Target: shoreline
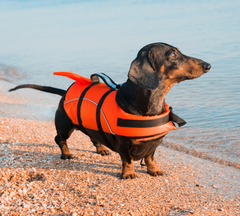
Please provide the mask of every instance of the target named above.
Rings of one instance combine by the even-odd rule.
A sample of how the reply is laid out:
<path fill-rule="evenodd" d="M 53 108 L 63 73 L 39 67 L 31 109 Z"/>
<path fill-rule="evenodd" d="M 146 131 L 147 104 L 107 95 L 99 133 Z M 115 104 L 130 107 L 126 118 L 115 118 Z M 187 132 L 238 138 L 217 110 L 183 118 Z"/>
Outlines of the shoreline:
<path fill-rule="evenodd" d="M 88 138 L 79 131 L 75 131 L 69 140 L 69 148 L 76 158 L 72 160 L 60 160 L 60 150 L 53 140 L 56 134 L 53 120 L 55 111 L 58 105 L 59 97 L 37 91 L 21 90 L 11 93 L 6 92 L 15 85 L 0 79 L 0 170 L 0 214 L 5 215 L 13 214 L 18 215 L 42 214 L 53 215 L 59 215 L 64 213 L 70 215 L 236 215 L 240 214 L 240 196 L 239 192 L 240 184 L 240 170 L 233 167 L 229 167 L 180 152 L 162 145 L 157 148 L 156 157 L 157 164 L 168 174 L 163 176 L 153 177 L 147 174 L 145 167 L 141 167 L 139 161 L 135 161 L 135 168 L 138 178 L 130 180 L 120 180 L 121 162 L 119 155 L 113 152 L 108 156 L 104 157 L 95 153 L 95 149 Z"/>

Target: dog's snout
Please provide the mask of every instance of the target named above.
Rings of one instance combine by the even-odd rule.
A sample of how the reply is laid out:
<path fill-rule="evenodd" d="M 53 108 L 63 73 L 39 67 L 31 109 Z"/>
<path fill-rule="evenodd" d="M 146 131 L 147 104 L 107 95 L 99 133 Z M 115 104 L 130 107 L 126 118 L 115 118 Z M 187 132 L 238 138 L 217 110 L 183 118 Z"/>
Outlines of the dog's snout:
<path fill-rule="evenodd" d="M 202 65 L 203 68 L 205 73 L 209 71 L 211 67 L 212 66 L 208 63 L 204 62 Z"/>

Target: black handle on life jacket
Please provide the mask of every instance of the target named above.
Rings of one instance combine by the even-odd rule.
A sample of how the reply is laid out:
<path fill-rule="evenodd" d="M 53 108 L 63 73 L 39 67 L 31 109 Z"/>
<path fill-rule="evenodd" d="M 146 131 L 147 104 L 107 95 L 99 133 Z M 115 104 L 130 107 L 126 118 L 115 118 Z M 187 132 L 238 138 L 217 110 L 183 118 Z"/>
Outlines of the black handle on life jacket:
<path fill-rule="evenodd" d="M 92 85 L 93 83 L 96 84 L 100 83 L 99 77 L 101 78 L 108 87 L 115 90 L 115 89 L 119 89 L 121 86 L 121 84 L 117 84 L 107 75 L 103 73 L 96 73 L 92 74 L 90 78 L 91 78 Z"/>
<path fill-rule="evenodd" d="M 179 128 L 180 127 L 186 124 L 187 122 L 181 118 L 177 115 L 172 112 L 172 107 L 170 107 L 169 120 L 178 124 Z"/>

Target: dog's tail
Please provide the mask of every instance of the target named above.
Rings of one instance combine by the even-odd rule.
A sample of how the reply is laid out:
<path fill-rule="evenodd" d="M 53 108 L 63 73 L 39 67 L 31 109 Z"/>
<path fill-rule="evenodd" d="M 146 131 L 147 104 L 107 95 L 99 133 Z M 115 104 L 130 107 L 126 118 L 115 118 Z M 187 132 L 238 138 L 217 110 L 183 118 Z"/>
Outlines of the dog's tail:
<path fill-rule="evenodd" d="M 31 88 L 42 91 L 50 93 L 55 94 L 62 96 L 66 94 L 67 91 L 65 90 L 52 87 L 47 86 L 43 86 L 32 84 L 24 84 L 22 85 L 16 86 L 16 87 L 9 90 L 9 92 L 17 90 L 23 88 Z"/>

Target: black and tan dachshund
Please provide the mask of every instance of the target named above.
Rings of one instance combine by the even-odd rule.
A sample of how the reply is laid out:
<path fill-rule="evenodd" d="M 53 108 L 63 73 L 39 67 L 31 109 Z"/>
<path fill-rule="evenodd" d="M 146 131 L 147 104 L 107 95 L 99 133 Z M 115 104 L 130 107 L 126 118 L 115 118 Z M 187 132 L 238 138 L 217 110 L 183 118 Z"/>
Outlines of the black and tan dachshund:
<path fill-rule="evenodd" d="M 116 101 L 123 111 L 132 114 L 140 116 L 153 116 L 158 115 L 164 112 L 164 98 L 174 84 L 186 80 L 194 79 L 210 71 L 211 65 L 199 59 L 187 56 L 181 53 L 179 49 L 170 45 L 163 43 L 153 43 L 142 48 L 138 53 L 137 57 L 132 63 L 129 71 L 127 80 L 118 90 L 116 96 Z M 115 136 L 112 149 L 120 154 L 122 161 L 122 179 L 136 178 L 133 161 L 144 159 L 147 167 L 147 171 L 151 176 L 163 175 L 164 172 L 158 167 L 154 158 L 154 154 L 157 147 L 161 144 L 163 137 L 159 137 L 155 139 L 137 141 L 136 139 L 124 140 Z M 10 91 L 22 88 L 34 88 L 39 90 L 56 94 L 63 96 L 59 104 L 55 117 L 55 122 L 57 133 L 55 140 L 62 152 L 61 159 L 69 159 L 73 158 L 67 146 L 67 141 L 73 130 L 78 128 L 72 122 L 64 110 L 64 98 L 67 91 L 48 87 L 27 84 L 18 86 Z M 109 154 L 109 150 L 95 139 L 91 137 L 92 142 L 96 147 L 98 153 L 104 155 Z"/>

